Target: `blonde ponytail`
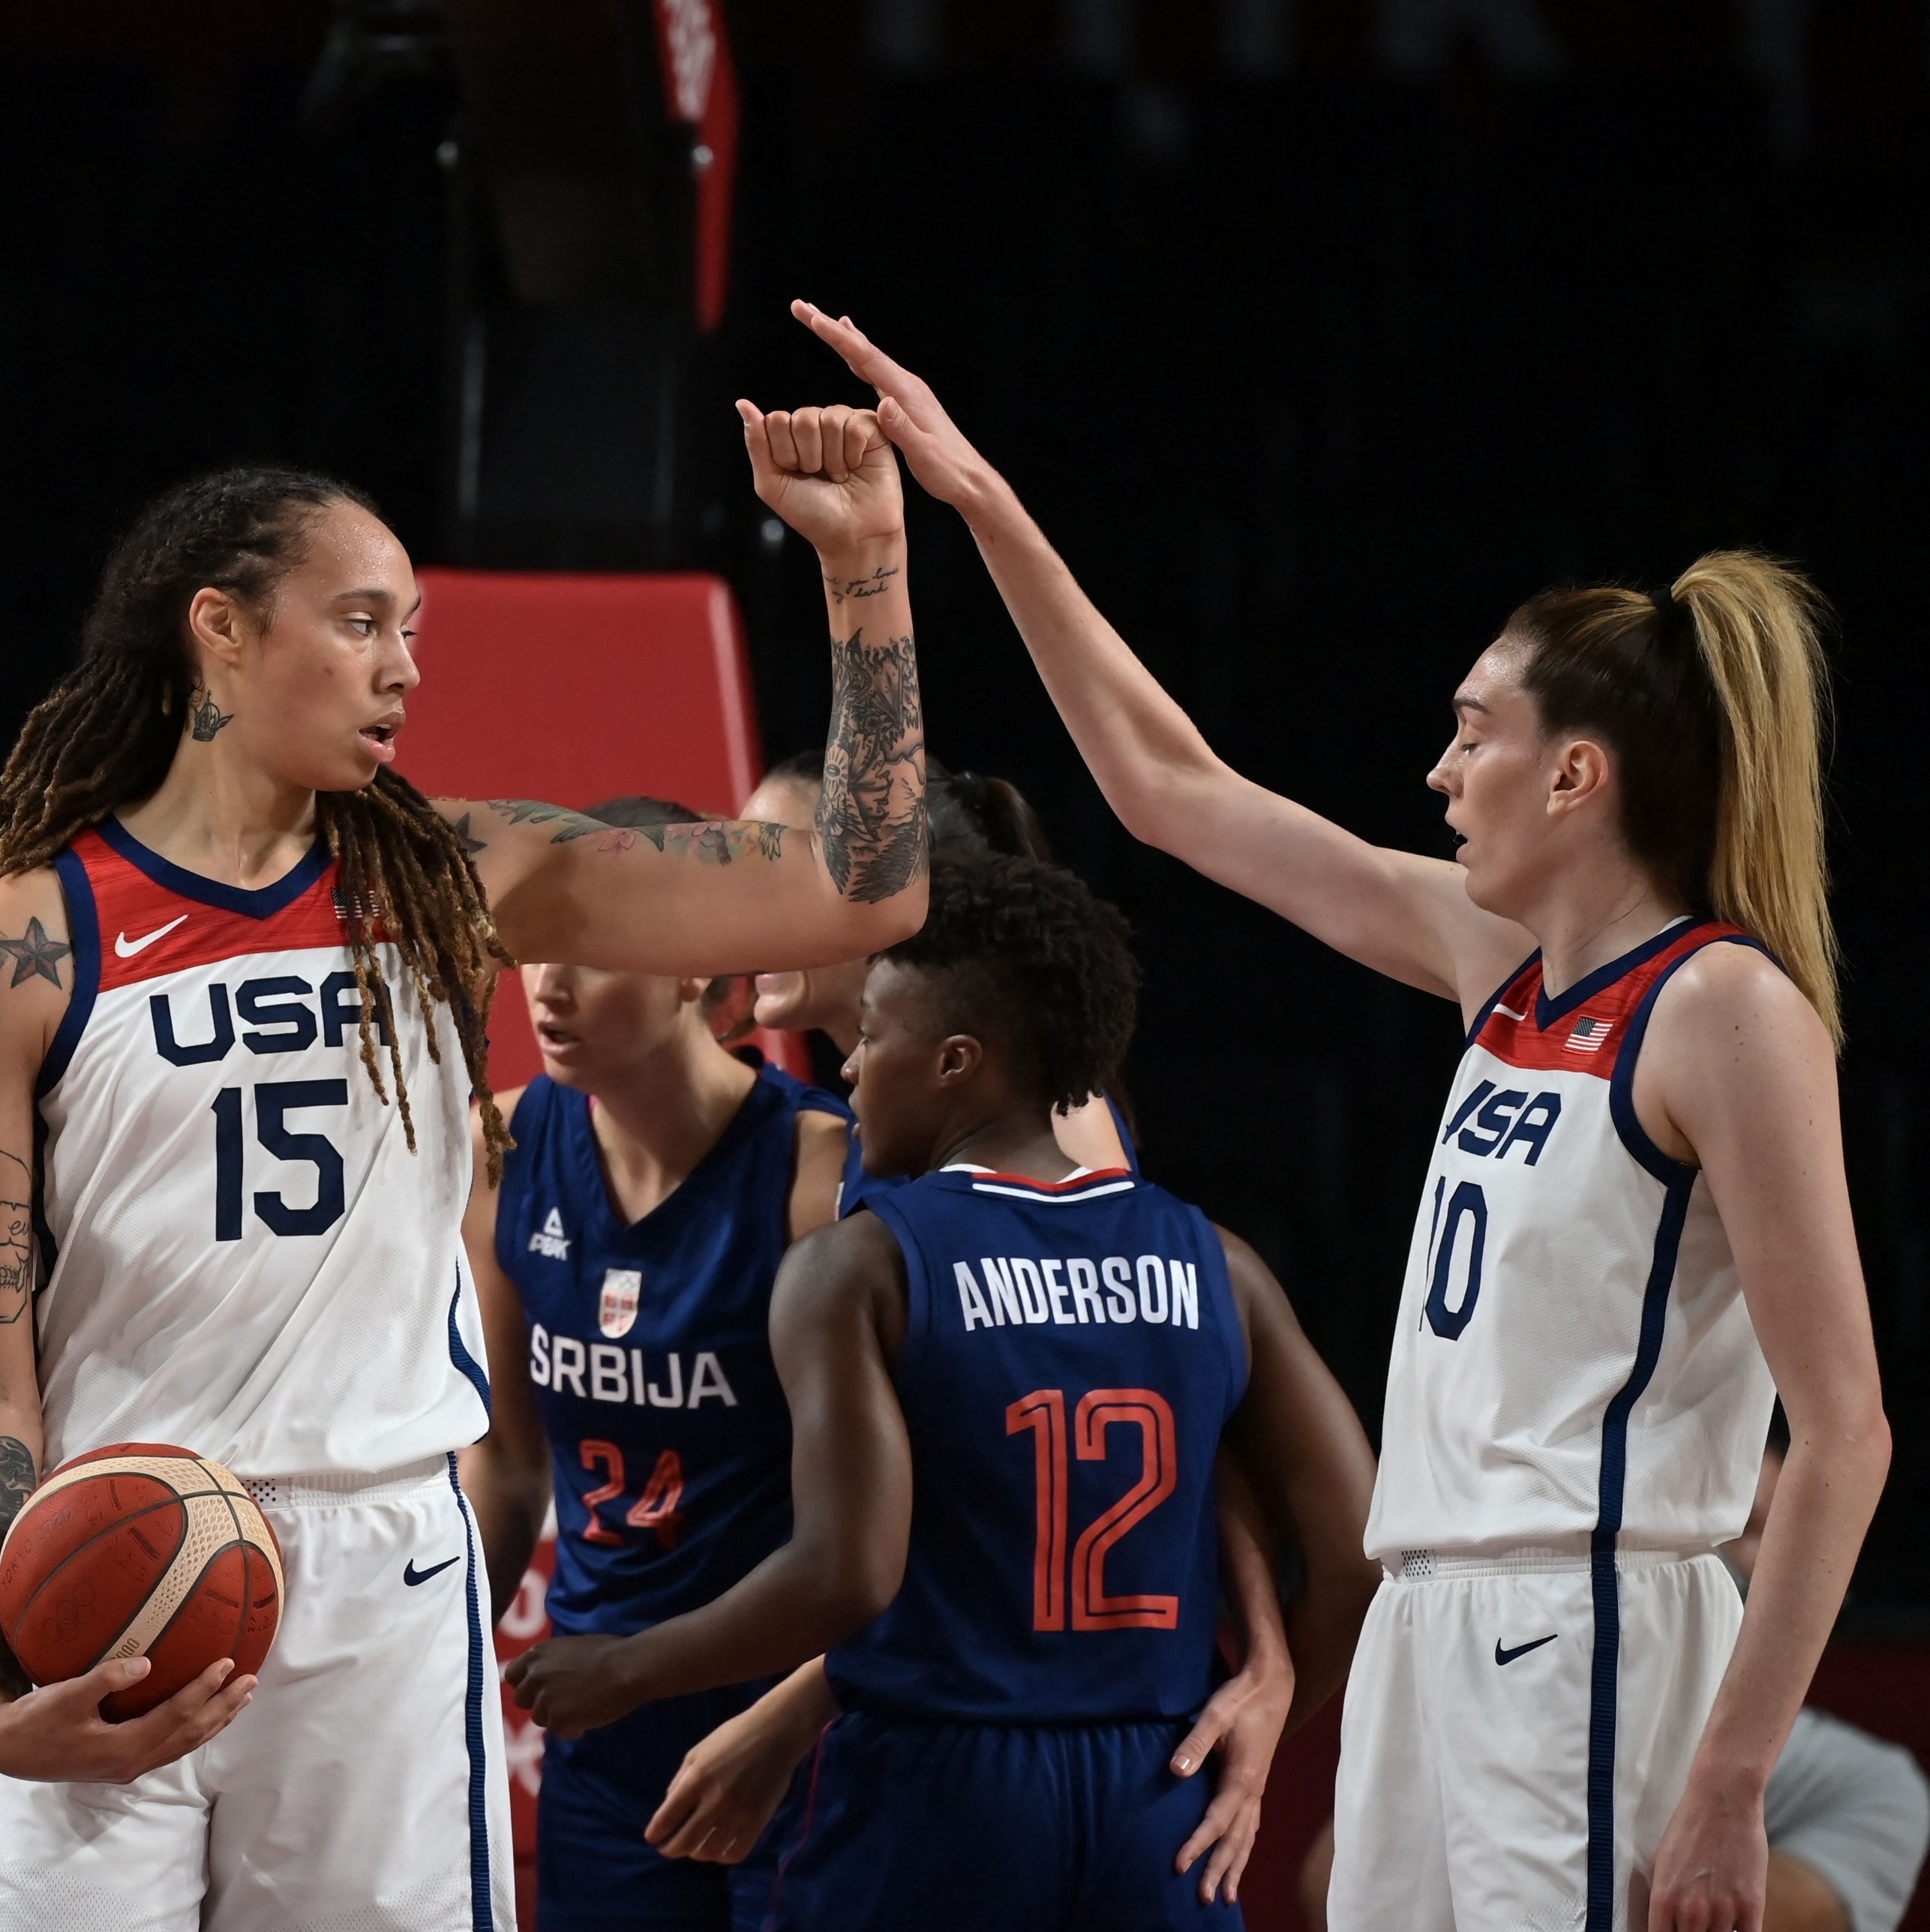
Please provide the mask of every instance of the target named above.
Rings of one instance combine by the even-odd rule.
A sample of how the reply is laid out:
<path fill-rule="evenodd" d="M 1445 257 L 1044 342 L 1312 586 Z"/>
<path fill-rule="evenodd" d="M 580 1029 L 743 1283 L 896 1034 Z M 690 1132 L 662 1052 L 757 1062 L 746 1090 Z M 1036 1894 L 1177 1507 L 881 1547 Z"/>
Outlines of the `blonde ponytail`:
<path fill-rule="evenodd" d="M 1814 586 L 1789 566 L 1749 551 L 1719 551 L 1704 554 L 1674 583 L 1673 596 L 1691 612 L 1697 652 L 1718 701 L 1721 771 L 1708 878 L 1710 910 L 1761 939 L 1814 1006 L 1840 1050 L 1842 1040 L 1838 984 L 1838 947 L 1827 905 L 1822 773 L 1823 736 L 1828 723 L 1829 691 L 1817 631 L 1824 605 Z"/>

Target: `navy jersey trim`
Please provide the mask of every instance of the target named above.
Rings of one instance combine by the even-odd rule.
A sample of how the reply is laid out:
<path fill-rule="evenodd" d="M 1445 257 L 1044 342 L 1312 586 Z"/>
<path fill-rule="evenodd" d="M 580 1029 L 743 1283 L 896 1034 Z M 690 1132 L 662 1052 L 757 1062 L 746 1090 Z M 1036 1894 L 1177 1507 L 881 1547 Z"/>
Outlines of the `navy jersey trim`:
<path fill-rule="evenodd" d="M 158 885 L 175 894 L 227 912 L 260 920 L 272 916 L 295 902 L 322 876 L 331 859 L 326 841 L 319 836 L 305 856 L 278 880 L 262 888 L 247 889 L 213 880 L 173 864 L 143 845 L 111 816 L 93 827 L 112 849 Z"/>
<path fill-rule="evenodd" d="M 923 1248 L 904 1217 L 894 1189 L 890 1189 L 863 1203 L 862 1206 L 875 1215 L 897 1245 L 903 1260 L 906 1279 L 906 1327 L 902 1344 L 892 1372 L 894 1385 L 902 1397 L 914 1384 L 929 1342 L 935 1306 Z"/>
<path fill-rule="evenodd" d="M 462 1292 L 461 1272 L 458 1265 L 455 1290 L 449 1308 L 448 1319 L 449 1342 L 452 1362 L 457 1369 L 473 1384 L 482 1401 L 486 1416 L 493 1417 L 492 1399 L 488 1377 L 483 1368 L 468 1351 L 461 1336 L 457 1317 Z"/>
<path fill-rule="evenodd" d="M 475 1532 L 472 1516 L 459 1482 L 457 1459 L 452 1452 L 449 1457 L 449 1480 L 464 1522 L 467 1554 L 466 1591 L 469 1649 L 465 1699 L 466 1744 L 470 1766 L 468 1802 L 470 1834 L 472 1932 L 494 1932 L 488 1813 L 488 1764 L 482 1702 L 486 1684 Z"/>
<path fill-rule="evenodd" d="M 1622 1145 L 1640 1165 L 1665 1185 L 1673 1187 L 1685 1179 L 1691 1181 L 1699 1170 L 1663 1153 L 1641 1126 L 1633 1103 L 1632 1089 L 1639 1055 L 1655 1001 L 1675 972 L 1710 944 L 1735 943 L 1748 945 L 1770 957 L 1758 942 L 1745 934 L 1716 933 L 1663 969 L 1644 996 L 1630 1019 L 1610 1080 L 1610 1116 Z"/>
<path fill-rule="evenodd" d="M 36 1098 L 45 1095 L 64 1074 L 91 1015 L 98 992 L 101 957 L 98 911 L 84 864 L 70 848 L 56 854 L 51 863 L 65 896 L 74 965 L 74 983 L 68 1003 L 41 1067 L 36 1084 Z"/>
<path fill-rule="evenodd" d="M 1547 1028 L 1684 936 L 1685 930 L 1707 921 L 1685 915 L 1673 921 L 1647 940 L 1584 977 L 1559 996 L 1550 996 L 1544 987 L 1537 992 L 1535 1021 L 1538 1030 L 1545 1032 Z"/>
<path fill-rule="evenodd" d="M 539 1075 L 526 1085 L 509 1119 L 511 1146 L 504 1154 L 501 1179 L 497 1191 L 494 1245 L 497 1264 L 513 1284 L 516 1284 L 515 1259 L 510 1243 L 519 1218 L 524 1170 L 534 1174 L 537 1164 L 537 1139 L 548 1128 L 549 1109 L 545 1096 L 551 1089 L 545 1079 Z"/>
<path fill-rule="evenodd" d="M 1112 1121 L 1126 1159 L 1128 1170 L 1136 1178 L 1141 1173 L 1141 1162 L 1135 1140 L 1123 1111 L 1118 1103 L 1109 1094 L 1101 1095 Z"/>
<path fill-rule="evenodd" d="M 1538 948 L 1499 984 L 1480 1008 L 1465 1035 L 1464 1047 L 1472 1047 L 1485 1024 L 1502 1000 L 1542 958 Z"/>
<path fill-rule="evenodd" d="M 1591 1587 L 1595 1626 L 1591 1669 L 1586 1792 L 1588 1883 L 1586 1932 L 1613 1932 L 1614 1894 L 1614 1794 L 1619 1625 L 1616 1551 L 1625 1500 L 1628 1430 L 1631 1413 L 1652 1378 L 1663 1343 L 1667 1303 L 1695 1177 L 1694 1170 L 1685 1169 L 1670 1183 L 1660 1218 L 1650 1273 L 1646 1286 L 1637 1350 L 1628 1378 L 1609 1404 L 1604 1420 L 1597 1524 L 1591 1542 Z"/>

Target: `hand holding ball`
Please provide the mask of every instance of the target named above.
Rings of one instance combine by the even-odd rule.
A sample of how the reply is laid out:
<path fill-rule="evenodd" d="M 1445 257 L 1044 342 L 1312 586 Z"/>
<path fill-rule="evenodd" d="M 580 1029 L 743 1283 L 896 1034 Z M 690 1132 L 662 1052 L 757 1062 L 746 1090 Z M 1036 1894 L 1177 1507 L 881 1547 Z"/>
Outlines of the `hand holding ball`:
<path fill-rule="evenodd" d="M 165 1701 L 218 1659 L 233 1658 L 237 1675 L 258 1672 L 279 1627 L 284 1592 L 280 1548 L 271 1528 L 242 1483 L 221 1466 L 179 1447 L 128 1443 L 100 1449 L 49 1473 L 15 1519 L 0 1550 L 0 1635 L 32 1680 L 42 1685 L 78 1677 L 107 1659 L 147 1656 L 153 1666 L 146 1678 L 103 1706 L 110 1718 L 136 1717 Z"/>

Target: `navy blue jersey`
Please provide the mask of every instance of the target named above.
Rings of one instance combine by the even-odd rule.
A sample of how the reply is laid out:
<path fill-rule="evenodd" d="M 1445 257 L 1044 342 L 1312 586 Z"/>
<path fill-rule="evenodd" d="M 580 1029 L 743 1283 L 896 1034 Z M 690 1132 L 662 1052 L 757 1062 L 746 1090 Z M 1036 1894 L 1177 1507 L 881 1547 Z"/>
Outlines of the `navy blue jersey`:
<path fill-rule="evenodd" d="M 1246 1354 L 1220 1241 L 1199 1211 L 1121 1169 L 1055 1183 L 949 1168 L 867 1200 L 904 1251 L 909 1320 L 895 1377 L 912 1448 L 914 1503 L 905 1578 L 890 1608 L 827 1660 L 833 1687 L 845 1708 L 901 1717 L 1030 1723 L 1112 1722 L 1180 1717 L 1196 1710 L 1211 1690 L 1218 1589 L 1213 1464 L 1223 1429 L 1245 1387 Z"/>
<path fill-rule="evenodd" d="M 911 1177 L 903 1176 L 875 1176 L 866 1175 L 863 1170 L 861 1143 L 854 1123 L 849 1136 L 839 1199 L 839 1212 L 841 1218 L 869 1204 L 866 1197 L 869 1192 L 892 1191 L 907 1185 Z M 1141 1171 L 1138 1149 L 1124 1116 L 1116 1101 L 1109 1095 L 1103 1096 L 1112 1119 L 1130 1172 L 1136 1176 Z"/>
<path fill-rule="evenodd" d="M 676 1190 L 641 1221 L 626 1226 L 611 1205 L 598 1158 L 587 1097 L 541 1076 L 532 1081 L 515 1109 L 497 1215 L 497 1256 L 521 1295 L 530 1331 L 529 1367 L 551 1446 L 559 1537 L 548 1614 L 558 1631 L 627 1633 L 711 1601 L 791 1534 L 788 1410 L 768 1350 L 767 1318 L 773 1279 L 785 1248 L 798 1112 L 846 1113 L 836 1098 L 767 1066 L 714 1146 Z"/>

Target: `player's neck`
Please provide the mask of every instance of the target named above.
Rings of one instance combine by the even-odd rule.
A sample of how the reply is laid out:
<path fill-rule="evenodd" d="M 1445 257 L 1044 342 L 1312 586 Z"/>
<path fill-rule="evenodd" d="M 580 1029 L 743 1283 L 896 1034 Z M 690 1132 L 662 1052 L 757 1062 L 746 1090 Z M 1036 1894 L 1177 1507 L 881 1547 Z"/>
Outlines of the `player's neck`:
<path fill-rule="evenodd" d="M 1543 985 L 1551 998 L 1558 996 L 1583 979 L 1654 936 L 1688 909 L 1677 895 L 1663 888 L 1651 875 L 1631 861 L 1565 877 L 1523 921 L 1541 945 Z"/>
<path fill-rule="evenodd" d="M 954 1165 L 971 1165 L 1043 1181 L 1060 1181 L 1076 1170 L 1076 1165 L 1058 1144 L 1049 1111 L 1030 1108 L 1001 1113 L 989 1119 L 958 1124 L 941 1137 L 939 1149 L 931 1164 L 934 1169 Z"/>
<path fill-rule="evenodd" d="M 278 780 L 218 741 L 207 745 L 184 741 L 160 787 L 146 801 L 119 810 L 118 819 L 135 838 L 177 866 L 218 882 L 251 890 L 272 885 L 302 861 L 313 844 L 316 828 L 315 794 Z"/>
<path fill-rule="evenodd" d="M 681 1028 L 674 1039 L 629 1071 L 623 1080 L 599 1087 L 592 1099 L 592 1124 L 601 1164 L 613 1203 L 627 1223 L 641 1219 L 668 1197 L 716 1145 L 756 1082 L 755 1071 L 718 1046 L 706 1031 L 699 1037 Z"/>

